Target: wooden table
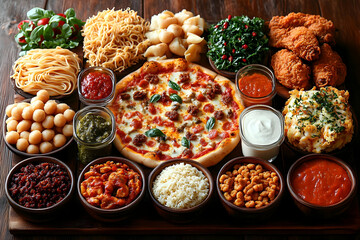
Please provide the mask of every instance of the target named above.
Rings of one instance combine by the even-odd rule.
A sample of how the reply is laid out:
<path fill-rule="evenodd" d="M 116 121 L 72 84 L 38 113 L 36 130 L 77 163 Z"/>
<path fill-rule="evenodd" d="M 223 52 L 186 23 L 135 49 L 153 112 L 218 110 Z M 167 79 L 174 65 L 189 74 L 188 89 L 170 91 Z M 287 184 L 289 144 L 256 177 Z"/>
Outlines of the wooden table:
<path fill-rule="evenodd" d="M 1 98 L 0 111 L 3 117 L 6 106 L 14 101 L 14 91 L 10 82 L 9 76 L 13 62 L 17 59 L 19 50 L 13 36 L 17 33 L 17 23 L 26 18 L 26 12 L 34 7 L 40 7 L 52 10 L 56 12 L 62 12 L 70 7 L 74 8 L 78 18 L 85 20 L 100 11 L 109 8 L 121 9 L 129 7 L 137 11 L 139 15 L 148 20 L 154 15 L 166 9 L 176 12 L 186 9 L 202 16 L 208 23 L 214 23 L 230 15 L 247 15 L 251 17 L 256 16 L 269 21 L 273 15 L 285 15 L 291 12 L 301 12 L 320 15 L 333 21 L 337 30 L 336 41 L 348 70 L 346 81 L 346 87 L 350 92 L 350 101 L 357 115 L 360 116 L 360 73 L 359 69 L 360 63 L 360 19 L 358 15 L 360 11 L 360 3 L 355 0 L 317 0 L 297 1 L 275 0 L 270 1 L 253 0 L 233 1 L 229 0 L 193 1 L 180 0 L 172 1 L 146 0 L 124 0 L 120 1 L 112 0 L 92 0 L 88 1 L 72 0 L 30 0 L 26 1 L 16 0 L 0 0 L 0 24 L 1 28 L 0 43 L 0 71 L 1 77 L 0 86 Z M 0 227 L 0 239 L 49 239 L 49 237 L 38 237 L 38 233 L 26 237 L 14 236 L 9 232 L 9 214 L 10 208 L 5 197 L 4 188 L 5 179 L 11 167 L 22 158 L 9 151 L 1 135 L 0 148 Z M 148 239 L 207 239 L 211 238 L 232 239 L 264 239 L 268 231 L 260 232 L 254 230 L 245 232 L 252 235 L 247 237 L 242 231 L 236 232 L 231 230 L 220 232 L 214 237 L 209 235 L 217 231 L 203 232 L 195 237 L 189 226 L 190 231 L 186 231 L 182 233 L 191 233 L 182 237 L 173 236 L 170 224 L 169 230 L 164 233 L 148 231 L 159 236 L 146 237 Z M 304 230 L 304 235 L 299 231 L 291 236 L 287 236 L 286 233 L 292 234 L 292 232 L 282 232 L 282 226 L 277 226 L 279 231 L 270 231 L 271 234 L 276 234 L 271 239 L 330 239 L 353 239 L 356 234 L 359 238 L 359 232 L 329 230 L 317 231 L 318 236 L 310 237 L 311 231 Z M 93 236 L 94 231 L 89 232 L 89 237 L 85 231 L 74 237 L 68 236 L 63 239 L 94 239 L 104 234 Z M 355 148 L 351 155 L 354 163 L 359 162 L 359 155 L 360 151 Z M 116 236 L 108 236 L 107 239 L 119 238 L 119 232 Z M 359 214 L 358 202 L 354 211 Z M 129 238 L 136 239 L 144 237 L 129 236 Z M 3 129 L 3 122 L 0 122 L 0 129 Z M 50 236 L 51 240 L 58 237 Z M 355 146 L 360 146 L 358 140 Z M 355 225 L 351 221 L 348 225 Z"/>

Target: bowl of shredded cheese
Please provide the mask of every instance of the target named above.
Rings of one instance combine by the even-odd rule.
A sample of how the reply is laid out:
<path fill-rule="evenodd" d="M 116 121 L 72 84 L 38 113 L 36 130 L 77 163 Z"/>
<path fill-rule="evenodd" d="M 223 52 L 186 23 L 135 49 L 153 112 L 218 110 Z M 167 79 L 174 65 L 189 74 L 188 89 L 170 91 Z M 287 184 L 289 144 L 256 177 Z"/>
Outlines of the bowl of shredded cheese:
<path fill-rule="evenodd" d="M 178 223 L 186 223 L 195 220 L 204 210 L 210 202 L 214 187 L 212 175 L 206 168 L 196 161 L 185 159 L 174 159 L 160 165 L 151 172 L 148 179 L 148 191 L 155 207 L 159 215 L 171 222 Z"/>

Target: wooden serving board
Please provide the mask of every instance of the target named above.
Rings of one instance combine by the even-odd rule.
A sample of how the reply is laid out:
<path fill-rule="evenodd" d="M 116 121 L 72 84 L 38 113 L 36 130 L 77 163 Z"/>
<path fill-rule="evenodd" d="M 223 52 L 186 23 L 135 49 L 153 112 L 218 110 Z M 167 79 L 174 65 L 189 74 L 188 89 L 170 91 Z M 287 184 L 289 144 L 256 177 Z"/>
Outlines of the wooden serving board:
<path fill-rule="evenodd" d="M 243 222 L 237 219 L 233 219 L 228 216 L 221 204 L 215 190 L 211 204 L 208 209 L 200 218 L 189 224 L 173 224 L 168 222 L 159 216 L 152 205 L 148 193 L 143 201 L 142 206 L 127 220 L 116 223 L 104 223 L 90 217 L 81 205 L 76 192 L 72 201 L 68 209 L 62 213 L 61 217 L 50 222 L 44 223 L 32 223 L 25 220 L 11 208 L 9 214 L 9 229 L 11 233 L 16 235 L 33 234 L 70 234 L 74 235 L 95 234 L 124 234 L 129 235 L 134 234 L 138 235 L 155 234 L 173 235 L 200 234 L 259 234 L 300 234 L 353 234 L 360 230 L 360 220 L 359 199 L 355 200 L 349 210 L 342 215 L 334 219 L 326 220 L 316 220 L 303 216 L 301 212 L 295 206 L 287 190 L 278 210 L 269 221 L 261 222 Z M 286 172 L 290 166 L 299 156 L 284 144 L 282 145 L 280 154 L 274 163 L 279 169 L 286 180 Z M 215 166 L 208 169 L 212 172 L 215 181 L 218 172 L 225 162 L 235 157 L 242 156 L 240 143 L 225 159 Z M 71 148 L 66 156 L 57 156 L 62 159 L 67 156 L 73 159 L 64 161 L 74 170 L 78 168 L 73 152 Z M 352 153 L 354 151 L 349 151 L 342 158 L 348 162 L 354 160 Z M 147 177 L 152 169 L 142 166 Z M 121 156 L 115 149 L 111 155 Z"/>

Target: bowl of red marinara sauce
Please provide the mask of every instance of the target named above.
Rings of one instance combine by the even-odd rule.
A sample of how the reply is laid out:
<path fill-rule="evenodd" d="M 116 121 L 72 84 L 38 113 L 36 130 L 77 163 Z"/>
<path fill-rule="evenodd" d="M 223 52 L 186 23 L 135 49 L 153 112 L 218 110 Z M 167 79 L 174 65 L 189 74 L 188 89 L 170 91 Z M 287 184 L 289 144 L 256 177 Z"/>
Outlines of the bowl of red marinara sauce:
<path fill-rule="evenodd" d="M 325 154 L 310 154 L 298 159 L 289 169 L 287 177 L 287 183 L 289 191 L 297 207 L 306 215 L 310 217 L 320 218 L 322 219 L 335 217 L 345 212 L 350 206 L 356 195 L 356 178 L 354 172 L 348 164 L 336 157 Z"/>
<path fill-rule="evenodd" d="M 86 105 L 93 105 L 104 106 L 111 102 L 114 97 L 115 91 L 116 77 L 113 71 L 107 68 L 98 66 L 94 67 L 89 67 L 83 70 L 79 73 L 77 81 L 78 87 L 78 92 L 79 98 L 82 103 Z"/>

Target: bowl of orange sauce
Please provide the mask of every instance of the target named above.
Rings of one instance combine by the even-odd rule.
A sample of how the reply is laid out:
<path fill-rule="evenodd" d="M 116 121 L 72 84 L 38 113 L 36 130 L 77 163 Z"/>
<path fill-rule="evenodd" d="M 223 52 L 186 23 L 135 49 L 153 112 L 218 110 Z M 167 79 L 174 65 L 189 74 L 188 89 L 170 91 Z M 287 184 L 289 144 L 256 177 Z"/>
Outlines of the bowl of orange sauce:
<path fill-rule="evenodd" d="M 275 88 L 275 80 L 273 72 L 265 66 L 260 64 L 251 64 L 242 68 L 237 72 L 235 80 L 236 80 L 236 85 L 241 97 L 241 99 L 245 107 L 247 107 L 258 104 L 262 104 L 272 106 L 272 100 L 276 93 Z"/>
<path fill-rule="evenodd" d="M 287 177 L 287 183 L 289 191 L 296 205 L 305 215 L 318 218 L 329 218 L 340 215 L 349 208 L 356 194 L 356 179 L 353 171 L 348 164 L 336 157 L 325 154 L 310 154 L 298 159 L 290 168 Z"/>

